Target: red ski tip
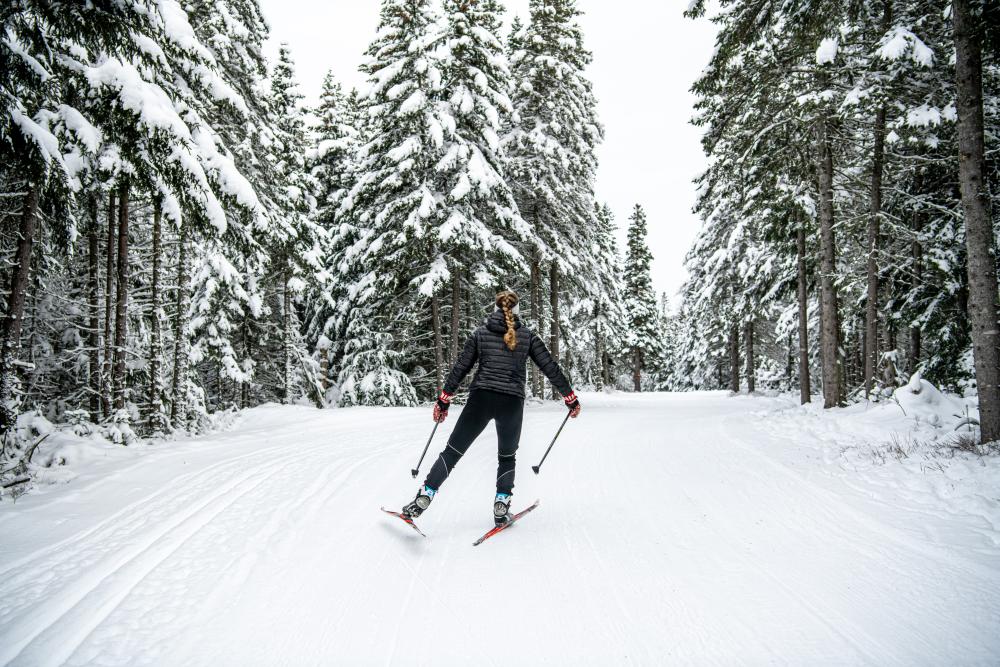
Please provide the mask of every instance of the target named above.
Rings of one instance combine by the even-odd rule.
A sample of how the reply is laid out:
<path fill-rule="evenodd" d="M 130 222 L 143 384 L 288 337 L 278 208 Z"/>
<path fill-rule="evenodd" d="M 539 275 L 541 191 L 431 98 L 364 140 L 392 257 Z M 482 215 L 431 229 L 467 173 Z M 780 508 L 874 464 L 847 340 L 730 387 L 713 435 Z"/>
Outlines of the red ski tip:
<path fill-rule="evenodd" d="M 386 513 L 398 518 L 415 530 L 418 533 L 422 536 L 426 538 L 427 537 L 415 524 L 412 519 L 401 513 L 386 509 L 387 508 L 382 507 L 381 510 Z"/>
<path fill-rule="evenodd" d="M 473 546 L 477 546 L 486 540 L 509 527 L 522 517 L 536 508 L 539 504 L 539 500 L 536 500 L 532 505 L 512 516 L 510 520 L 505 524 L 495 527 L 489 531 L 473 543 Z"/>

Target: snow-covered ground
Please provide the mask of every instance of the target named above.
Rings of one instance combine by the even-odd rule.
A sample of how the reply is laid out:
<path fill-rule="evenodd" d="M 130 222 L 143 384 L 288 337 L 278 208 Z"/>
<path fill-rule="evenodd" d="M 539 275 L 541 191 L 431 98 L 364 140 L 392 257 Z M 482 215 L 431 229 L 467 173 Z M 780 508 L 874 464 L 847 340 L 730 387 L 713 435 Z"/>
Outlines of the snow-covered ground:
<path fill-rule="evenodd" d="M 907 440 L 891 446 L 891 432 L 913 431 L 918 440 L 944 434 L 953 425 L 906 405 L 857 406 L 831 414 L 784 399 L 703 394 L 583 395 L 584 415 L 567 427 L 538 478 L 529 472 L 564 416 L 561 405 L 529 406 L 524 426 L 515 507 L 540 497 L 541 507 L 513 529 L 474 549 L 471 542 L 490 526 L 496 438 L 489 430 L 477 441 L 421 521 L 427 540 L 377 508 L 401 506 L 417 488 L 409 473 L 431 428 L 430 410 L 362 408 L 324 411 L 271 405 L 244 413 L 232 430 L 195 441 L 119 449 L 78 468 L 75 478 L 0 504 L 0 665 L 646 664 L 997 664 L 1000 654 L 1000 460 L 961 453 L 952 458 Z M 454 413 L 432 446 L 430 461 L 454 425 Z M 963 408 L 945 396 L 935 415 Z"/>

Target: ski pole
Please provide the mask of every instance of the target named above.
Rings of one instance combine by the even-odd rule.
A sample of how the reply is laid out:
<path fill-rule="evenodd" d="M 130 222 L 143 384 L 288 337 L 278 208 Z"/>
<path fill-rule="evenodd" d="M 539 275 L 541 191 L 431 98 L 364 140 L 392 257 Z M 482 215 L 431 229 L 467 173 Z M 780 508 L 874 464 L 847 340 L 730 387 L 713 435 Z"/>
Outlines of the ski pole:
<path fill-rule="evenodd" d="M 418 476 L 420 466 L 428 450 L 430 444 L 433 438 L 439 424 L 436 421 L 434 427 L 416 467 L 411 470 L 412 477 L 415 478 Z"/>
<path fill-rule="evenodd" d="M 567 413 L 560 427 L 556 433 L 552 441 L 546 450 L 541 460 L 538 465 L 532 467 L 533 472 L 538 475 L 541 467 L 568 420 L 570 415 L 568 410 Z"/>

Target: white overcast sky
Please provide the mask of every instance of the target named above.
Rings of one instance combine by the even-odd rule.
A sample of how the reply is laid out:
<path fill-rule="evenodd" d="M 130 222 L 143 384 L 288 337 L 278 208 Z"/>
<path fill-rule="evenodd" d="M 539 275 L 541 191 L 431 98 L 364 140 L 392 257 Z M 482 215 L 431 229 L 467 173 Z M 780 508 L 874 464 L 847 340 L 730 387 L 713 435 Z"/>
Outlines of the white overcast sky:
<path fill-rule="evenodd" d="M 594 84 L 606 137 L 599 151 L 598 198 L 609 203 L 616 216 L 623 250 L 628 217 L 635 203 L 641 203 L 647 211 L 650 247 L 654 257 L 652 271 L 655 289 L 674 295 L 684 280 L 683 258 L 698 228 L 698 219 L 690 212 L 696 195 L 692 180 L 706 164 L 699 144 L 700 130 L 690 125 L 693 97 L 688 90 L 707 63 L 714 48 L 715 28 L 705 19 L 694 21 L 682 17 L 685 0 L 579 0 L 585 44 L 594 55 L 588 74 Z M 323 76 L 328 69 L 349 87 L 365 85 L 356 68 L 376 29 L 380 4 L 379 0 L 259 0 L 272 29 L 269 53 L 275 56 L 279 42 L 288 43 L 296 65 L 297 77 L 308 104 L 317 101 Z M 528 0 L 506 0 L 508 25 L 514 14 L 528 19 Z"/>

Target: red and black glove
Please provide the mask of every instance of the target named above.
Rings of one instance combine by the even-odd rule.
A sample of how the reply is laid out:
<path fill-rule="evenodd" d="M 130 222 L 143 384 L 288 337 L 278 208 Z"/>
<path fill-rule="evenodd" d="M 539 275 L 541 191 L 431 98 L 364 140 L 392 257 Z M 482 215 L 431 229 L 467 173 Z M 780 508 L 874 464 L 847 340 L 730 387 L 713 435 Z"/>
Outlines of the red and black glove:
<path fill-rule="evenodd" d="M 564 396 L 564 402 L 570 412 L 570 417 L 575 418 L 580 414 L 581 406 L 579 401 L 574 392 L 571 391 L 568 395 Z"/>
<path fill-rule="evenodd" d="M 433 420 L 437 423 L 442 423 L 446 420 L 451 400 L 453 395 L 446 392 L 442 391 L 438 398 L 433 411 Z"/>

